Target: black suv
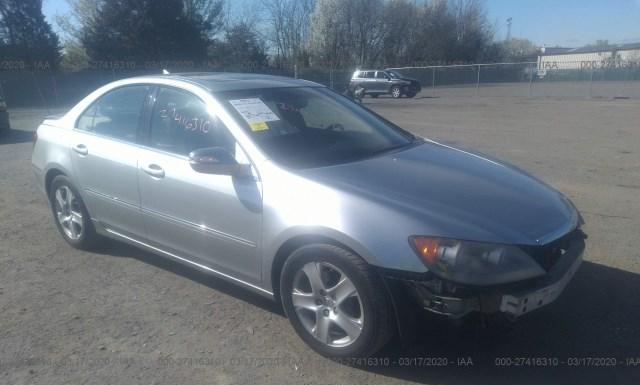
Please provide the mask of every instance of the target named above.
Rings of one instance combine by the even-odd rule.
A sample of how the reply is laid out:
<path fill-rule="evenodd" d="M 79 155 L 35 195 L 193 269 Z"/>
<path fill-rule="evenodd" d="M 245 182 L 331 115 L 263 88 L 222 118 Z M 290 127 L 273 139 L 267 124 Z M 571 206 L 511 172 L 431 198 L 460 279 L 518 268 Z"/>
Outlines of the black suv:
<path fill-rule="evenodd" d="M 382 94 L 389 94 L 395 98 L 399 98 L 404 95 L 411 98 L 421 91 L 421 85 L 418 80 L 406 77 L 394 70 L 357 70 L 354 73 L 349 84 L 349 89 L 353 92 L 359 89 L 363 89 L 365 94 L 370 95 L 374 98 Z"/>

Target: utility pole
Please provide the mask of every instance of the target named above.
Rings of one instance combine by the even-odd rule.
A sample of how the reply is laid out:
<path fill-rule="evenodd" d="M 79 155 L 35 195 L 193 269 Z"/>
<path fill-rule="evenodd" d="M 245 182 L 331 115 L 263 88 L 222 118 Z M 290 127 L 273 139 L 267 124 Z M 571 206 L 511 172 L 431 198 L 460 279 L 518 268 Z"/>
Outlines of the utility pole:
<path fill-rule="evenodd" d="M 514 18 L 510 17 L 506 19 L 507 23 L 507 32 L 506 41 L 510 41 L 511 39 L 511 35 L 512 19 Z"/>

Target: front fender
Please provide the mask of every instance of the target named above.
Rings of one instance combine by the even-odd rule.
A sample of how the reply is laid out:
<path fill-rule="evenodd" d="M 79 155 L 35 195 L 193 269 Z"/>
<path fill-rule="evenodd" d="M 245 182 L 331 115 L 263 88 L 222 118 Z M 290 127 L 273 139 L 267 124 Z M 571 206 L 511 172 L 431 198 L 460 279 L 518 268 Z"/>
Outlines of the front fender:
<path fill-rule="evenodd" d="M 392 82 L 388 87 L 387 91 L 390 93 L 392 88 L 396 86 L 400 87 L 403 91 L 408 87 L 409 83 L 405 82 Z"/>
<path fill-rule="evenodd" d="M 381 203 L 359 192 L 349 191 L 308 179 L 303 172 L 296 174 L 269 167 L 262 164 L 263 175 L 269 175 L 263 182 L 264 195 L 263 208 L 262 243 L 263 282 L 266 288 L 272 287 L 272 270 L 279 267 L 280 259 L 279 251 L 288 242 L 297 238 L 304 243 L 317 242 L 315 238 L 340 244 L 351 250 L 373 266 L 417 272 L 427 272 L 426 267 L 415 254 L 408 241 L 408 237 L 421 227 L 418 220 L 395 208 Z M 287 249 L 287 254 L 294 250 Z"/>
<path fill-rule="evenodd" d="M 328 239 L 341 244 L 352 250 L 370 264 L 375 265 L 379 263 L 373 252 L 365 246 L 353 238 L 337 230 L 321 226 L 296 226 L 287 229 L 278 235 L 270 244 L 265 251 L 267 255 L 275 256 L 278 251 L 289 240 L 302 237 L 309 238 L 316 237 L 320 239 Z"/>

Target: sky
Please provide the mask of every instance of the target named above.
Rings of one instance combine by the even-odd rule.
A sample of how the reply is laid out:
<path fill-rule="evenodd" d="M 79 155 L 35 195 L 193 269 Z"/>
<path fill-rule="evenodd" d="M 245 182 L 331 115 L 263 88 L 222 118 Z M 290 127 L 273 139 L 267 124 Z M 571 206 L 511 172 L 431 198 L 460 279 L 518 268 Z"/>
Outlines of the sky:
<path fill-rule="evenodd" d="M 607 40 L 611 43 L 627 43 L 640 42 L 640 0 L 485 0 L 488 19 L 492 22 L 496 22 L 496 39 L 505 39 L 507 32 L 506 18 L 512 17 L 512 36 L 531 40 L 539 45 L 577 47 L 588 44 L 600 39 Z"/>
<path fill-rule="evenodd" d="M 506 18 L 513 18 L 511 37 L 526 38 L 541 46 L 554 46 L 577 47 L 600 40 L 607 40 L 611 43 L 625 43 L 640 42 L 640 0 L 482 0 L 485 4 L 489 21 L 495 26 L 497 40 L 505 39 L 507 32 Z M 60 32 L 55 22 L 55 14 L 64 15 L 69 9 L 66 0 L 44 0 L 43 10 L 48 21 Z M 234 6 L 260 0 L 227 0 Z"/>

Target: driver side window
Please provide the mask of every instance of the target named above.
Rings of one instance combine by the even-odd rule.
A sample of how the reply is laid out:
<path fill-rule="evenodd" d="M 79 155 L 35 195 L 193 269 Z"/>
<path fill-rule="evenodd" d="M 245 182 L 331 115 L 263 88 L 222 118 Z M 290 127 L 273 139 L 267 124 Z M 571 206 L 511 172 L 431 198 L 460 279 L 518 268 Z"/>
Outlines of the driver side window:
<path fill-rule="evenodd" d="M 377 71 L 376 74 L 376 79 L 380 79 L 385 80 L 389 79 L 389 76 L 383 71 Z"/>
<path fill-rule="evenodd" d="M 215 116 L 208 113 L 207 106 L 198 97 L 187 92 L 171 88 L 160 88 L 152 114 L 149 138 L 149 146 L 164 151 L 185 156 L 197 149 L 212 147 L 222 147 L 235 155 L 235 140 L 224 124 Z"/>

